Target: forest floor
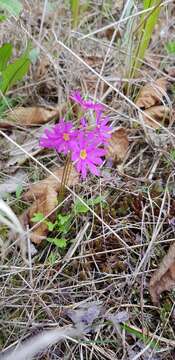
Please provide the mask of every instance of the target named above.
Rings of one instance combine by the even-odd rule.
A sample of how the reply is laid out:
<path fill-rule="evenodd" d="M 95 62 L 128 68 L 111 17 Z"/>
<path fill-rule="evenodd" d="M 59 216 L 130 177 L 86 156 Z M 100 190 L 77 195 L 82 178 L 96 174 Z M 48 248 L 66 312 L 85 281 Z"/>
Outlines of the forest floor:
<path fill-rule="evenodd" d="M 18 57 L 29 43 L 35 49 L 33 62 L 26 77 L 10 89 L 0 104 L 0 196 L 21 222 L 28 237 L 19 240 L 6 224 L 0 224 L 1 265 L 0 286 L 0 306 L 1 312 L 0 347 L 4 351 L 45 330 L 72 325 L 77 326 L 83 322 L 89 327 L 82 336 L 75 339 L 68 338 L 49 347 L 39 354 L 35 355 L 35 359 L 140 360 L 175 360 L 175 292 L 173 288 L 175 284 L 175 201 L 174 176 L 175 154 L 174 140 L 175 134 L 174 113 L 175 77 L 175 10 L 173 1 L 163 1 L 159 17 L 150 42 L 136 76 L 130 77 L 133 52 L 139 39 L 138 32 L 143 7 L 140 1 L 99 1 L 83 6 L 76 26 L 72 26 L 69 1 L 27 1 L 23 1 L 23 10 L 19 18 L 9 17 L 7 21 L 1 23 L 1 45 L 6 42 L 13 43 L 13 56 Z M 78 111 L 72 104 L 69 94 L 78 89 L 82 95 L 103 104 L 113 130 L 108 157 L 104 162 L 99 177 L 89 174 L 84 181 L 71 168 L 68 181 L 68 186 L 61 204 L 57 202 L 65 158 L 57 155 L 53 149 L 44 149 L 39 146 L 39 140 L 45 128 L 49 128 L 63 117 L 70 119 L 76 124 Z"/>

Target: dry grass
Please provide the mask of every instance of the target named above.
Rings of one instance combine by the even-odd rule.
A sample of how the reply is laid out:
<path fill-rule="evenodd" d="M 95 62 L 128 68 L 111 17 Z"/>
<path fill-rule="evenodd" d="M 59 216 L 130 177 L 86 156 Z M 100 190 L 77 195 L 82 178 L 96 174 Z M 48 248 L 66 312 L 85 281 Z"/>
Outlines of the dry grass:
<path fill-rule="evenodd" d="M 16 52 L 25 46 L 30 39 L 39 50 L 39 60 L 31 69 L 24 82 L 9 92 L 14 99 L 19 98 L 20 105 L 34 105 L 55 106 L 60 105 L 67 100 L 72 89 L 80 88 L 82 92 L 96 98 L 106 105 L 114 128 L 120 126 L 128 129 L 130 144 L 129 152 L 122 166 L 116 167 L 105 164 L 100 179 L 90 178 L 72 189 L 68 189 L 61 211 L 65 214 L 71 210 L 77 198 L 88 199 L 101 195 L 105 196 L 106 206 L 98 205 L 90 208 L 88 214 L 75 216 L 69 235 L 71 249 L 59 252 L 56 248 L 45 243 L 38 248 L 36 256 L 32 256 L 29 238 L 30 230 L 26 229 L 28 249 L 28 263 L 24 262 L 18 247 L 18 243 L 13 239 L 8 245 L 1 265 L 0 286 L 1 298 L 0 302 L 1 314 L 0 344 L 3 350 L 11 348 L 23 340 L 49 329 L 70 325 L 71 321 L 67 315 L 67 309 L 76 309 L 89 302 L 95 302 L 101 305 L 101 312 L 96 321 L 91 332 L 73 340 L 69 338 L 51 346 L 34 359 L 84 359 L 93 360 L 112 359 L 133 360 L 140 359 L 171 360 L 175 358 L 174 292 L 164 294 L 159 308 L 152 304 L 149 292 L 149 280 L 175 237 L 173 227 L 169 225 L 169 217 L 175 216 L 174 203 L 174 161 L 171 155 L 175 136 L 174 127 L 166 128 L 162 126 L 159 135 L 142 126 L 138 113 L 143 113 L 134 103 L 134 98 L 141 86 L 151 79 L 167 75 L 168 68 L 173 66 L 174 58 L 165 52 L 165 43 L 173 39 L 174 21 L 175 15 L 172 1 L 162 1 L 161 22 L 158 24 L 138 78 L 134 79 L 127 79 L 127 69 L 130 47 L 133 40 L 130 35 L 136 20 L 141 11 L 141 5 L 129 10 L 129 1 L 112 2 L 108 1 L 93 5 L 92 1 L 85 15 L 80 18 L 80 25 L 76 31 L 71 31 L 71 21 L 69 7 L 60 1 L 27 1 L 23 2 L 25 9 L 19 21 L 12 19 L 2 25 L 1 42 L 12 41 Z M 0 131 L 0 143 L 2 154 L 0 161 L 1 170 L 0 181 L 4 182 L 5 177 L 13 177 L 17 167 L 22 168 L 26 173 L 24 189 L 53 172 L 49 169 L 54 165 L 59 166 L 63 164 L 63 159 L 57 159 L 53 151 L 39 153 L 32 155 L 32 150 L 25 149 L 24 144 L 38 138 L 38 128 L 27 129 L 18 127 L 8 131 Z M 107 314 L 124 311 L 128 312 L 130 331 L 107 320 Z M 29 205 L 22 198 L 22 194 L 18 197 L 13 193 L 7 195 L 7 202 L 17 216 Z M 15 149 L 20 149 L 27 157 L 26 161 L 6 167 L 11 146 Z M 125 83 L 135 86 L 135 90 L 128 95 L 122 90 Z M 5 242 L 8 237 L 7 228 L 3 225 L 0 229 L 0 237 Z M 144 342 L 142 333 L 147 334 L 149 340 L 154 339 L 158 343 L 157 347 Z M 142 338 L 132 331 L 135 327 L 139 329 Z M 174 91 L 169 97 L 173 106 Z M 51 260 L 51 252 L 56 257 L 53 264 Z M 105 31 L 115 27 L 113 34 Z"/>

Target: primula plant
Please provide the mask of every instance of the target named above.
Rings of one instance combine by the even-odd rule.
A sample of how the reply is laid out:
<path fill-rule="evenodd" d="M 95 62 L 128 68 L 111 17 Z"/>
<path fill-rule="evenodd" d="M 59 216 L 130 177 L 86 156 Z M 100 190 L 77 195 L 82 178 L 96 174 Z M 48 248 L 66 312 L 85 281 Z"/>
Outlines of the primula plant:
<path fill-rule="evenodd" d="M 72 122 L 61 119 L 59 123 L 53 126 L 51 130 L 46 129 L 44 134 L 40 140 L 40 146 L 47 148 L 54 148 L 58 153 L 62 153 L 69 156 L 76 168 L 77 172 L 81 174 L 81 175 L 84 180 L 87 176 L 88 171 L 97 176 L 100 175 L 99 167 L 103 162 L 102 158 L 106 153 L 106 147 L 110 138 L 110 134 L 112 129 L 109 125 L 109 118 L 104 115 L 104 106 L 98 103 L 83 99 L 79 91 L 72 92 L 71 98 L 74 102 L 79 104 L 81 108 L 81 114 L 82 116 L 79 122 L 79 127 L 75 128 Z M 95 120 L 95 124 L 91 125 L 89 122 L 89 114 Z"/>

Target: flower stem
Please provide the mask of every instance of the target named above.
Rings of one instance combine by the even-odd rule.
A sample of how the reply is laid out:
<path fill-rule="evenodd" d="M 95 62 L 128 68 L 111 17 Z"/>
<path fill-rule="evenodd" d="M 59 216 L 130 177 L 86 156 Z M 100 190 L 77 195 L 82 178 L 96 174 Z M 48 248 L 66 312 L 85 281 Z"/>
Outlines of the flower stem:
<path fill-rule="evenodd" d="M 66 189 L 66 186 L 68 182 L 72 167 L 70 154 L 68 154 L 67 157 L 63 172 L 62 176 L 60 189 L 58 199 L 58 204 L 59 204 L 63 201 Z"/>

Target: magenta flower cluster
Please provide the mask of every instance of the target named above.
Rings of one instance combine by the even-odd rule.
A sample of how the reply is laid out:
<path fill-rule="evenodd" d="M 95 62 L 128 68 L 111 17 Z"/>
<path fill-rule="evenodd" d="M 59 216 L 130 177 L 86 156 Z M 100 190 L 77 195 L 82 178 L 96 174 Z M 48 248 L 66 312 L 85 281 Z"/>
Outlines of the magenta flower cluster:
<path fill-rule="evenodd" d="M 95 116 L 96 122 L 95 126 L 92 128 L 89 127 L 88 122 L 84 114 L 80 121 L 80 127 L 75 129 L 71 121 L 66 121 L 62 118 L 59 123 L 53 126 L 51 130 L 46 129 L 45 134 L 40 138 L 40 147 L 52 148 L 56 149 L 57 152 L 65 154 L 71 153 L 71 158 L 75 165 L 77 170 L 81 174 L 83 178 L 86 178 L 88 169 L 93 175 L 100 176 L 99 167 L 103 162 L 102 158 L 106 153 L 105 147 L 110 138 L 111 128 L 108 124 L 109 118 L 103 116 L 104 106 L 98 103 L 95 103 L 89 100 L 83 100 L 79 91 L 74 91 L 70 98 L 80 105 L 83 111 L 87 112 L 89 110 L 93 111 Z"/>

